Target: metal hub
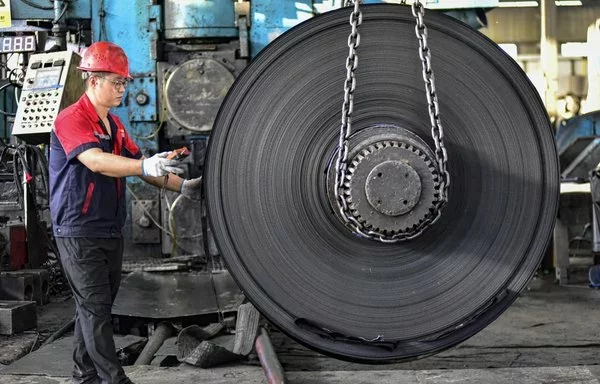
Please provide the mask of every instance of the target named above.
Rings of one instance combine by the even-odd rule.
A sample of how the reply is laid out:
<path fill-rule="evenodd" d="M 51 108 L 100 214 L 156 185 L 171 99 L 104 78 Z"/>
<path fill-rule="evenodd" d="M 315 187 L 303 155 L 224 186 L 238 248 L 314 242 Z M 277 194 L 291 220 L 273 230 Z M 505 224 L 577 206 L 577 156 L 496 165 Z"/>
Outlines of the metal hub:
<path fill-rule="evenodd" d="M 424 221 L 436 201 L 436 189 L 438 185 L 435 167 L 426 144 L 406 139 L 409 143 L 398 140 L 384 140 L 369 145 L 358 152 L 350 162 L 346 175 L 347 182 L 344 188 L 344 195 L 352 215 L 367 228 L 390 235 L 410 231 Z"/>
<path fill-rule="evenodd" d="M 408 164 L 402 161 L 394 160 L 390 160 L 375 166 L 369 174 L 365 186 L 366 197 L 371 206 L 379 212 L 385 215 L 392 216 L 397 216 L 409 212 L 418 203 L 421 193 L 421 181 L 417 172 Z"/>

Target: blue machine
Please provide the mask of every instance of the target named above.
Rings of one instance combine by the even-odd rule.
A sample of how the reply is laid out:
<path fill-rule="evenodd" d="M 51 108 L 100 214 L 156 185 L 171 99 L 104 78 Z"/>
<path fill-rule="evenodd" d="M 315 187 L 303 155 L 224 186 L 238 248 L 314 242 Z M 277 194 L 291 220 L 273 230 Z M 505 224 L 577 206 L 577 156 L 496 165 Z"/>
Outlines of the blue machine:
<path fill-rule="evenodd" d="M 113 110 L 126 125 L 129 132 L 147 156 L 157 151 L 187 146 L 193 154 L 183 163 L 186 177 L 198 177 L 202 172 L 205 150 L 212 126 L 221 102 L 238 75 L 263 48 L 288 29 L 316 15 L 343 6 L 344 0 L 313 0 L 191 1 L 165 0 L 160 4 L 139 0 L 80 0 L 76 1 L 50 0 L 23 1 L 11 0 L 12 27 L 0 29 L 0 37 L 35 36 L 37 44 L 36 52 L 67 49 L 79 52 L 92 42 L 103 40 L 114 42 L 124 48 L 130 60 L 130 71 L 134 78 L 128 89 L 122 105 Z M 173 205 L 162 204 L 156 190 L 147 186 L 136 177 L 128 180 L 131 200 L 129 219 L 131 223 L 126 225 L 126 255 L 192 254 L 204 249 L 202 232 L 198 218 L 201 214 L 199 208 L 170 195 Z M 483 10 L 478 9 L 476 18 L 469 8 L 453 15 L 481 27 Z M 468 0 L 427 0 L 433 9 L 445 3 L 461 8 L 473 2 Z M 4 110 L 10 113 L 17 109 L 12 93 L 4 91 Z M 498 0 L 479 1 L 485 7 L 493 7 Z M 10 140 L 8 129 L 4 129 L 4 140 Z M 10 127 L 10 120 L 4 118 L 3 127 Z M 26 69 L 28 51 L 21 63 Z M 364 3 L 379 3 L 387 1 L 365 0 Z M 163 223 L 161 230 L 156 223 Z"/>
<path fill-rule="evenodd" d="M 600 162 L 600 111 L 595 111 L 586 114 L 577 116 L 561 122 L 558 127 L 556 135 L 557 145 L 561 167 L 561 176 L 566 179 L 583 179 L 587 180 L 590 171 L 596 167 Z"/>

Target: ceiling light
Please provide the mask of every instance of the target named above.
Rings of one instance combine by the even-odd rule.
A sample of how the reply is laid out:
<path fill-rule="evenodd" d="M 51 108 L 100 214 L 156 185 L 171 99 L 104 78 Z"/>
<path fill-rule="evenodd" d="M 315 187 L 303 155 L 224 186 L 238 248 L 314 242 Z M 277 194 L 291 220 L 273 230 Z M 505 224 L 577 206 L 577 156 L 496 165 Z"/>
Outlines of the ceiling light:
<path fill-rule="evenodd" d="M 558 6 L 581 6 L 583 5 L 581 0 L 556 0 L 555 3 Z"/>
<path fill-rule="evenodd" d="M 498 3 L 498 7 L 539 7 L 538 1 L 502 1 Z M 555 2 L 556 6 L 581 6 L 583 5 L 581 0 L 556 0 Z"/>
<path fill-rule="evenodd" d="M 509 1 L 507 2 L 499 2 L 498 5 L 500 7 L 536 7 L 539 5 L 537 1 Z"/>
<path fill-rule="evenodd" d="M 588 42 L 569 42 L 561 44 L 560 48 L 561 56 L 566 57 L 587 57 L 589 52 L 588 47 Z"/>

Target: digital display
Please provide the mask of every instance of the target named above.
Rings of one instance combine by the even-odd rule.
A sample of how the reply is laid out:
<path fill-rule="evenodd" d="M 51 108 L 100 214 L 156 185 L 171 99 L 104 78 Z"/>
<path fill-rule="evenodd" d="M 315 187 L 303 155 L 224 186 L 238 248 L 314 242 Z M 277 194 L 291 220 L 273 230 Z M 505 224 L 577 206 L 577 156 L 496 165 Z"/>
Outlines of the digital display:
<path fill-rule="evenodd" d="M 33 88 L 57 88 L 59 84 L 62 70 L 62 67 L 53 67 L 38 70 L 34 81 Z"/>
<path fill-rule="evenodd" d="M 0 37 L 0 53 L 28 52 L 35 52 L 36 48 L 36 39 L 35 35 L 25 35 L 23 36 L 4 36 Z"/>

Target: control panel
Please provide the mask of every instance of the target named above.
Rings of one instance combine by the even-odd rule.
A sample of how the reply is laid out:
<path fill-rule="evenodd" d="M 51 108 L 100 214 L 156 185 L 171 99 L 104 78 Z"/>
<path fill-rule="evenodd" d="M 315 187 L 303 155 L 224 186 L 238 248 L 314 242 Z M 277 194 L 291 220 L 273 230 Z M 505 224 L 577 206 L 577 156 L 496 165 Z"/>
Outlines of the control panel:
<path fill-rule="evenodd" d="M 13 127 L 12 134 L 31 144 L 49 143 L 49 134 L 53 130 L 54 121 L 61 110 L 78 100 L 84 91 L 84 82 L 77 68 L 82 58 L 76 53 L 71 51 L 61 51 L 48 53 L 35 54 L 30 57 Z"/>

